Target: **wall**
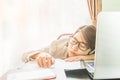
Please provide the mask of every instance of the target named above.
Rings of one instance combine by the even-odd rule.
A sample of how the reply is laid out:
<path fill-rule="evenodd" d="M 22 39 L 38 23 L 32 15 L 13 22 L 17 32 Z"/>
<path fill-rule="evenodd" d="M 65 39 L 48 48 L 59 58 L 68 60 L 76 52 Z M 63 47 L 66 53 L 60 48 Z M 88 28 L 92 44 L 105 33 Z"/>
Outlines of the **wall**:
<path fill-rule="evenodd" d="M 120 11 L 120 0 L 102 0 L 102 10 L 105 11 Z"/>

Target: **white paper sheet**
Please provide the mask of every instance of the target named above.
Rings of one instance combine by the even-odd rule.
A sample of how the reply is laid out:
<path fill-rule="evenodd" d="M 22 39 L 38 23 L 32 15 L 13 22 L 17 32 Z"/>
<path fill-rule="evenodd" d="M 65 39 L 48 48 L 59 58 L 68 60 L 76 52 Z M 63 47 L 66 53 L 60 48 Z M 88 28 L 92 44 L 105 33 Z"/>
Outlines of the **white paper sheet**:
<path fill-rule="evenodd" d="M 38 65 L 34 62 L 29 62 L 24 65 L 20 67 L 22 68 L 18 68 L 18 70 L 16 70 L 16 71 L 12 73 L 7 75 L 7 80 L 39 80 L 37 79 L 41 80 L 40 79 L 52 78 L 56 77 L 56 74 L 55 74 L 53 69 L 51 68 L 49 68 L 45 69 L 47 68 L 42 68 L 38 67 Z"/>
<path fill-rule="evenodd" d="M 56 59 L 55 61 L 55 65 L 53 66 L 58 67 L 60 67 L 67 70 L 80 69 L 84 69 L 85 67 L 83 62 L 82 61 L 72 62 L 65 62 L 65 61 L 60 59 Z"/>

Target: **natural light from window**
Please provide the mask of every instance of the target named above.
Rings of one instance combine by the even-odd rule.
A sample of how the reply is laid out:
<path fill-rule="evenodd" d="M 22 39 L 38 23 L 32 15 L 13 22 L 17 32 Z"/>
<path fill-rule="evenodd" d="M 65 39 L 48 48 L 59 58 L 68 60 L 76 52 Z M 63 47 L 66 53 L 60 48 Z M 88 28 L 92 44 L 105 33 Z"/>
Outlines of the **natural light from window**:
<path fill-rule="evenodd" d="M 79 26 L 87 24 L 91 24 L 91 22 L 88 8 L 87 4 L 87 0 L 1 0 L 1 2 L 5 5 L 1 5 L 0 8 L 0 9 L 3 14 L 0 14 L 1 19 L 0 20 L 0 44 L 2 44 L 0 47 L 0 55 L 3 55 L 1 56 L 0 57 L 0 75 L 1 75 L 3 71 L 4 73 L 6 69 L 13 68 L 13 66 L 18 66 L 21 62 L 21 57 L 23 53 L 28 51 L 35 50 L 42 48 L 49 45 L 53 40 L 57 39 L 57 38 L 60 34 L 67 33 L 73 33 Z"/>

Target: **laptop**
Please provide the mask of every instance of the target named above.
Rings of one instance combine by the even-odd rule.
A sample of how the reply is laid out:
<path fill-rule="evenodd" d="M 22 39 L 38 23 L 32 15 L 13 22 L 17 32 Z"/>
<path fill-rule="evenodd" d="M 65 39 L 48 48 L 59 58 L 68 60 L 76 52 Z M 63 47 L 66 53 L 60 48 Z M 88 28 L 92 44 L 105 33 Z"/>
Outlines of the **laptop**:
<path fill-rule="evenodd" d="M 92 78 L 95 79 L 120 79 L 120 12 L 101 12 L 98 16 L 97 28 L 96 33 L 96 42 L 95 53 L 94 70 Z"/>

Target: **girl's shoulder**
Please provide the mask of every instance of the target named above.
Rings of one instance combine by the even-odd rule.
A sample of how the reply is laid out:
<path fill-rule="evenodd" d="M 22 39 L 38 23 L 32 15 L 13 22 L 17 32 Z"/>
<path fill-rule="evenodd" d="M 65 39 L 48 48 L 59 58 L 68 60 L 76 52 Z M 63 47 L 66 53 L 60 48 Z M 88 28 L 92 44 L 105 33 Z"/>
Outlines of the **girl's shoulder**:
<path fill-rule="evenodd" d="M 54 40 L 52 43 L 52 44 L 57 45 L 63 45 L 68 43 L 69 42 L 69 38 L 65 38 L 65 39 Z"/>

